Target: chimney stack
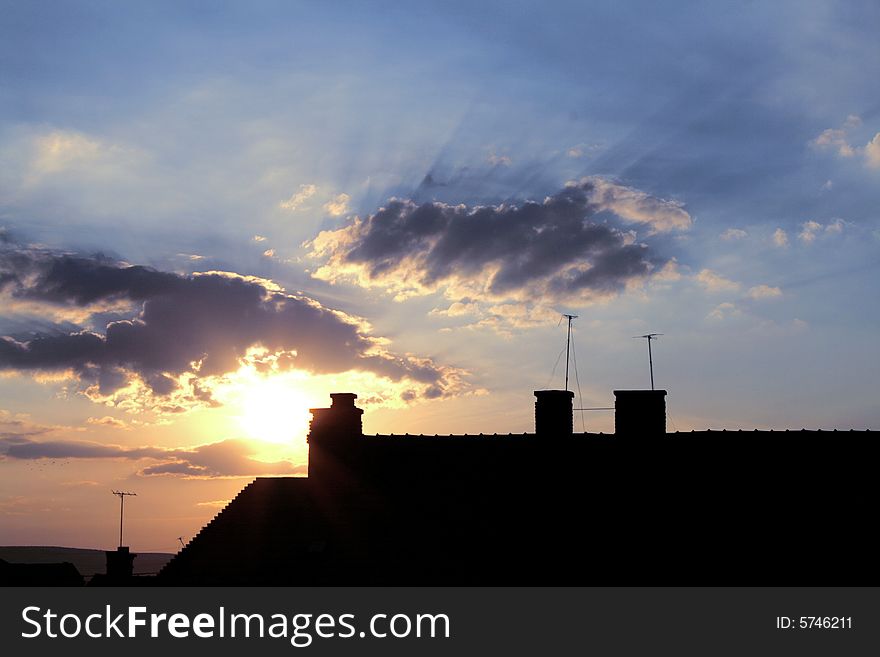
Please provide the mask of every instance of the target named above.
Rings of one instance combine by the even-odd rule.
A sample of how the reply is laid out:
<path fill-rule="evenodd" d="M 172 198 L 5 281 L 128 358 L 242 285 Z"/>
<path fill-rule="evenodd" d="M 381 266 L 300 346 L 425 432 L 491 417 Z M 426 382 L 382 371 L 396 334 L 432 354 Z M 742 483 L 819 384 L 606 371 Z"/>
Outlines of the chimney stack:
<path fill-rule="evenodd" d="M 667 390 L 615 390 L 615 434 L 628 436 L 636 438 L 647 437 L 666 436 L 666 409 L 665 398 L 667 394 Z"/>
<path fill-rule="evenodd" d="M 331 477 L 338 479 L 343 476 L 342 472 L 354 464 L 360 452 L 362 433 L 362 418 L 363 410 L 355 406 L 356 393 L 331 393 L 332 402 L 330 408 L 316 408 L 310 409 L 312 416 L 308 438 L 309 448 L 309 459 L 308 474 L 309 478 L 325 479 Z"/>
<path fill-rule="evenodd" d="M 128 546 L 120 546 L 114 551 L 105 551 L 106 559 L 106 574 L 109 580 L 126 580 L 133 577 L 133 562 L 136 554 L 131 553 Z"/>
<path fill-rule="evenodd" d="M 536 398 L 535 407 L 535 426 L 537 435 L 550 437 L 557 436 L 571 436 L 573 432 L 573 422 L 572 417 L 574 392 L 565 390 L 540 390 L 533 392 Z"/>

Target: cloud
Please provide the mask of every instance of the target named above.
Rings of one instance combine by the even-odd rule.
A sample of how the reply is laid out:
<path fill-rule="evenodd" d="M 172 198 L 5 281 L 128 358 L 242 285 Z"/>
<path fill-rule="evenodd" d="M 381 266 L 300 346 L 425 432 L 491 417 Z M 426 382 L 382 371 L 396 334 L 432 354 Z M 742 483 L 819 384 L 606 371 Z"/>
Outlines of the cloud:
<path fill-rule="evenodd" d="M 723 302 L 715 307 L 707 316 L 708 319 L 719 321 L 732 317 L 736 317 L 741 315 L 741 311 L 732 302 Z"/>
<path fill-rule="evenodd" d="M 825 226 L 825 232 L 829 234 L 838 234 L 842 232 L 846 224 L 844 220 L 840 218 L 834 218 L 830 223 Z"/>
<path fill-rule="evenodd" d="M 231 439 L 188 448 L 130 447 L 86 441 L 63 440 L 45 441 L 0 439 L 0 453 L 7 458 L 22 460 L 55 459 L 119 459 L 134 460 L 151 459 L 159 462 L 142 468 L 139 472 L 142 476 L 165 475 L 180 475 L 189 478 L 200 478 L 299 474 L 305 472 L 305 466 L 285 460 L 266 462 L 253 458 L 259 449 L 255 441 Z"/>
<path fill-rule="evenodd" d="M 99 158 L 103 152 L 107 150 L 98 140 L 92 139 L 80 133 L 69 131 L 54 131 L 34 139 L 34 158 L 32 162 L 34 169 L 41 173 L 53 173 L 75 165 L 92 161 Z"/>
<path fill-rule="evenodd" d="M 847 132 L 842 129 L 826 129 L 818 136 L 813 140 L 812 144 L 821 149 L 830 149 L 835 150 L 840 157 L 852 157 L 856 154 L 856 150 L 847 142 Z"/>
<path fill-rule="evenodd" d="M 136 148 L 75 130 L 52 128 L 19 127 L 11 130 L 3 151 L 0 155 L 0 178 L 9 193 L 15 188 L 20 193 L 42 194 L 66 183 L 78 188 L 96 183 L 101 185 L 125 183 L 132 180 L 141 173 L 149 158 L 144 152 Z"/>
<path fill-rule="evenodd" d="M 872 139 L 864 147 L 852 146 L 850 132 L 863 124 L 860 117 L 851 114 L 840 128 L 826 129 L 810 142 L 812 146 L 820 150 L 829 150 L 844 158 L 851 158 L 861 153 L 865 161 L 865 166 L 872 168 L 880 168 L 880 132 L 876 133 Z"/>
<path fill-rule="evenodd" d="M 123 458 L 130 459 L 153 458 L 164 458 L 168 457 L 168 451 L 162 448 L 152 447 L 126 447 L 115 445 L 108 445 L 91 441 L 59 440 L 20 440 L 0 439 L 0 452 L 7 457 L 22 460 L 77 458 Z"/>
<path fill-rule="evenodd" d="M 60 330 L 23 338 L 0 336 L 0 371 L 69 372 L 88 386 L 87 394 L 95 400 L 140 382 L 154 398 L 166 398 L 173 393 L 186 393 L 184 397 L 156 401 L 158 410 L 171 413 L 186 410 L 187 404 L 211 403 L 210 393 L 199 381 L 235 371 L 256 348 L 279 369 L 298 369 L 321 374 L 362 371 L 395 381 L 404 381 L 432 396 L 454 394 L 462 389 L 461 371 L 435 364 L 429 359 L 389 352 L 385 340 L 371 336 L 369 325 L 362 319 L 329 308 L 302 294 L 288 294 L 271 281 L 225 272 L 205 272 L 186 276 L 118 262 L 100 256 L 86 257 L 10 245 L 0 250 L 0 292 L 42 306 L 75 307 L 122 299 L 133 306 L 131 318 L 112 321 L 96 330 Z"/>
<path fill-rule="evenodd" d="M 92 417 L 87 418 L 86 422 L 91 425 L 104 426 L 116 429 L 121 429 L 125 430 L 130 429 L 129 425 L 123 421 L 110 416 L 105 416 L 100 418 Z"/>
<path fill-rule="evenodd" d="M 801 231 L 797 236 L 804 244 L 812 244 L 822 234 L 833 235 L 842 233 L 846 224 L 845 220 L 838 218 L 834 218 L 826 225 L 814 220 L 810 220 L 803 223 Z"/>
<path fill-rule="evenodd" d="M 144 468 L 139 472 L 143 476 L 168 475 L 181 475 L 191 478 L 238 476 L 255 476 L 305 474 L 307 467 L 303 464 L 295 464 L 286 460 L 271 462 L 260 461 L 251 457 L 257 450 L 253 441 L 235 440 L 224 441 L 203 445 L 187 450 L 173 450 L 170 459 Z"/>
<path fill-rule="evenodd" d="M 815 240 L 816 234 L 822 227 L 820 223 L 810 220 L 802 224 L 802 229 L 798 236 L 801 241 L 808 244 L 813 242 Z"/>
<path fill-rule="evenodd" d="M 672 257 L 662 268 L 653 275 L 652 280 L 653 283 L 667 283 L 681 280 L 683 276 L 676 258 Z"/>
<path fill-rule="evenodd" d="M 695 276 L 695 280 L 707 290 L 710 292 L 734 291 L 740 289 L 740 284 L 734 281 L 728 279 L 709 269 L 703 269 Z"/>
<path fill-rule="evenodd" d="M 488 309 L 491 315 L 500 319 L 510 326 L 521 328 L 542 325 L 551 325 L 558 322 L 560 316 L 559 312 L 545 306 L 526 304 L 506 303 L 492 306 Z"/>
<path fill-rule="evenodd" d="M 617 184 L 598 177 L 582 178 L 581 185 L 593 185 L 594 192 L 590 201 L 597 204 L 600 210 L 607 210 L 630 222 L 646 224 L 654 231 L 661 232 L 688 230 L 694 221 L 684 209 L 682 204 L 676 201 L 654 197 L 641 190 Z"/>
<path fill-rule="evenodd" d="M 566 150 L 566 156 L 574 159 L 583 157 L 585 155 L 593 154 L 603 149 L 603 144 L 599 143 L 581 143 L 571 147 Z"/>
<path fill-rule="evenodd" d="M 453 303 L 446 309 L 435 308 L 430 311 L 429 315 L 445 316 L 450 317 L 455 317 L 479 314 L 480 308 L 477 303 L 459 302 L 458 301 Z"/>
<path fill-rule="evenodd" d="M 789 240 L 786 231 L 781 228 L 777 228 L 772 235 L 772 239 L 775 246 L 782 248 L 788 246 Z"/>
<path fill-rule="evenodd" d="M 47 133 L 34 135 L 31 140 L 30 160 L 28 174 L 31 181 L 47 176 L 67 171 L 77 171 L 85 173 L 98 170 L 105 170 L 109 171 L 115 167 L 129 165 L 142 156 L 132 149 L 72 130 L 53 130 Z"/>
<path fill-rule="evenodd" d="M 727 228 L 720 236 L 721 239 L 726 241 L 737 240 L 746 238 L 748 234 L 745 230 L 733 228 Z"/>
<path fill-rule="evenodd" d="M 349 209 L 348 204 L 350 200 L 350 196 L 344 193 L 340 193 L 323 205 L 323 209 L 329 214 L 333 216 L 340 216 L 348 212 Z"/>
<path fill-rule="evenodd" d="M 492 302 L 572 299 L 586 302 L 609 297 L 661 270 L 668 261 L 646 244 L 634 242 L 634 234 L 614 225 L 619 222 L 644 224 L 651 233 L 688 228 L 692 220 L 679 204 L 650 197 L 645 193 L 596 178 L 585 178 L 539 203 L 530 201 L 521 205 L 479 206 L 453 205 L 437 202 L 417 204 L 409 200 L 391 199 L 385 207 L 338 230 L 321 232 L 310 244 L 312 257 L 325 261 L 313 276 L 332 282 L 350 280 L 363 287 L 382 287 L 402 297 L 444 291 L 449 298 L 487 300 Z"/>
<path fill-rule="evenodd" d="M 499 155 L 493 152 L 489 154 L 487 158 L 487 162 L 494 167 L 503 166 L 508 167 L 512 164 L 512 160 L 509 156 Z"/>
<path fill-rule="evenodd" d="M 197 501 L 196 506 L 200 506 L 216 508 L 221 508 L 225 506 L 231 502 L 231 499 L 223 499 L 221 500 L 213 500 L 198 502 Z"/>
<path fill-rule="evenodd" d="M 783 293 L 779 287 L 772 287 L 765 284 L 762 284 L 757 286 L 751 287 L 748 291 L 748 296 L 753 299 L 757 300 L 781 297 Z"/>
<path fill-rule="evenodd" d="M 297 192 L 292 195 L 289 199 L 283 201 L 279 204 L 281 208 L 291 211 L 295 211 L 301 208 L 306 201 L 316 194 L 318 188 L 313 184 L 302 184 Z"/>
<path fill-rule="evenodd" d="M 8 496 L 0 500 L 0 516 L 29 516 L 33 514 L 34 510 L 34 502 L 33 498 L 26 498 L 23 496 Z"/>
<path fill-rule="evenodd" d="M 864 151 L 867 166 L 874 168 L 880 168 L 880 132 L 878 132 L 869 143 L 865 146 Z"/>
<path fill-rule="evenodd" d="M 255 234 L 252 238 L 253 241 L 259 243 L 266 241 L 267 239 L 264 235 Z"/>
<path fill-rule="evenodd" d="M 0 441 L 5 441 L 9 444 L 14 444 L 18 442 L 25 442 L 29 439 L 36 436 L 42 436 L 62 428 L 63 427 L 45 425 L 39 424 L 32 421 L 29 415 L 20 413 L 13 413 L 7 410 L 0 409 Z"/>

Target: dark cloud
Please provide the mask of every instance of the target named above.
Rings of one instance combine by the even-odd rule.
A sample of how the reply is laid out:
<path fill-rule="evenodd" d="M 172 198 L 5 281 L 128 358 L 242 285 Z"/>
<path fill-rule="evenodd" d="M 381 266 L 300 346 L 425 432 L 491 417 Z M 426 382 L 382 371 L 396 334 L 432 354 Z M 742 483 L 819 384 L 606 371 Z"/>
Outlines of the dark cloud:
<path fill-rule="evenodd" d="M 160 272 L 143 266 L 120 266 L 119 262 L 100 254 L 86 258 L 72 255 L 56 254 L 25 249 L 8 249 L 0 253 L 0 270 L 7 279 L 0 278 L 0 285 L 12 286 L 15 297 L 81 306 L 114 299 L 141 301 L 172 292 L 181 286 L 181 278 L 173 273 Z"/>
<path fill-rule="evenodd" d="M 47 458 L 51 459 L 72 458 L 126 458 L 130 459 L 153 458 L 165 458 L 169 453 L 161 448 L 145 447 L 124 447 L 109 445 L 88 441 L 52 440 L 43 441 L 23 440 L 12 441 L 0 440 L 0 447 L 8 458 L 27 460 Z"/>
<path fill-rule="evenodd" d="M 428 360 L 391 354 L 369 333 L 364 321 L 325 307 L 306 296 L 285 293 L 269 281 L 220 272 L 185 276 L 112 261 L 103 256 L 83 257 L 17 247 L 0 249 L 0 293 L 13 303 L 23 301 L 56 307 L 101 310 L 109 304 L 131 303 L 131 318 L 109 322 L 101 331 L 81 330 L 20 338 L 0 337 L 0 370 L 74 371 L 85 383 L 96 385 L 103 396 L 122 388 L 136 375 L 158 397 L 167 395 L 179 387 L 177 377 L 188 372 L 196 379 L 235 371 L 250 348 L 257 347 L 285 356 L 277 362 L 316 373 L 334 373 L 360 369 L 395 380 L 410 379 L 435 389 L 451 392 L 454 382 L 447 377 L 452 373 Z M 211 403 L 209 391 L 193 384 L 192 401 Z"/>
<path fill-rule="evenodd" d="M 313 255 L 327 259 L 316 275 L 329 280 L 351 276 L 362 286 L 381 286 L 408 293 L 431 292 L 443 287 L 463 287 L 495 299 L 533 297 L 544 294 L 560 297 L 607 295 L 619 291 L 630 282 L 653 274 L 669 260 L 644 243 L 636 243 L 633 232 L 621 229 L 621 222 L 643 224 L 650 233 L 688 229 L 692 218 L 677 202 L 654 198 L 641 191 L 594 177 L 571 184 L 542 202 L 529 202 L 516 206 L 494 206 L 472 207 L 434 202 L 418 204 L 404 200 L 392 200 L 376 213 L 339 230 L 323 232 L 313 241 Z"/>
<path fill-rule="evenodd" d="M 252 441 L 237 440 L 231 439 L 184 449 L 171 449 L 155 447 L 128 447 L 85 441 L 62 440 L 46 441 L 36 441 L 21 437 L 11 438 L 0 438 L 0 454 L 7 458 L 23 460 L 87 458 L 92 459 L 110 458 L 135 460 L 152 459 L 160 462 L 145 467 L 140 471 L 140 475 L 181 475 L 191 477 L 209 477 L 299 474 L 305 471 L 304 466 L 287 461 L 265 462 L 252 458 L 257 449 Z"/>

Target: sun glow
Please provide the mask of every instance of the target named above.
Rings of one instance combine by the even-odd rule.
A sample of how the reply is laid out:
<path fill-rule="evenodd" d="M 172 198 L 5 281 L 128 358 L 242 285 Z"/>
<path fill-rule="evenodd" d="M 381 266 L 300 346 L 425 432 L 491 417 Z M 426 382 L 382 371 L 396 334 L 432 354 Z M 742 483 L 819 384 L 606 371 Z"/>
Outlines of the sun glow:
<path fill-rule="evenodd" d="M 245 382 L 241 389 L 238 404 L 240 411 L 236 418 L 240 426 L 250 438 L 264 441 L 291 444 L 304 442 L 310 418 L 309 407 L 315 405 L 302 388 L 304 381 L 299 377 L 276 375 L 267 378 L 256 376 Z"/>
<path fill-rule="evenodd" d="M 336 392 L 352 392 L 358 395 L 358 406 L 363 409 L 391 409 L 408 407 L 403 395 L 414 388 L 410 380 L 393 381 L 368 372 L 354 370 L 340 373 L 320 374 L 294 369 L 283 370 L 279 366 L 276 356 L 263 349 L 255 349 L 250 352 L 237 371 L 208 386 L 213 396 L 225 410 L 222 421 L 234 423 L 243 437 L 264 443 L 273 443 L 296 452 L 307 450 L 306 438 L 311 417 L 309 408 L 325 408 L 331 404 L 330 394 Z"/>

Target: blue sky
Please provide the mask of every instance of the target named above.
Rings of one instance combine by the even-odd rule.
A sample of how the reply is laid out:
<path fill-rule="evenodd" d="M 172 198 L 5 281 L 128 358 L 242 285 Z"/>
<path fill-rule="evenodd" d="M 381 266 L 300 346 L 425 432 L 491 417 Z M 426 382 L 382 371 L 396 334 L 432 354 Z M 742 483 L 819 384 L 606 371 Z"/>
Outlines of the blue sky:
<path fill-rule="evenodd" d="M 454 432 L 526 431 L 532 429 L 532 390 L 563 383 L 554 363 L 565 340 L 558 313 L 574 311 L 579 384 L 584 406 L 609 406 L 612 389 L 647 385 L 646 349 L 631 337 L 651 330 L 664 333 L 655 350 L 657 384 L 669 390 L 671 428 L 880 428 L 876 393 L 880 208 L 880 5 L 868 2 L 413 2 L 409 3 L 179 2 L 2 2 L 0 33 L 0 226 L 5 227 L 4 270 L 18 282 L 0 298 L 0 334 L 33 353 L 35 335 L 69 337 L 88 330 L 104 341 L 109 322 L 142 318 L 144 298 L 130 289 L 84 302 L 39 278 L 52 264 L 74 256 L 82 270 L 115 276 L 126 265 L 142 265 L 178 278 L 180 286 L 257 287 L 287 308 L 320 308 L 324 331 L 358 335 L 353 366 L 308 355 L 318 342 L 286 333 L 270 355 L 250 354 L 218 374 L 117 360 L 25 363 L 19 350 L 0 363 L 0 419 L 5 440 L 53 441 L 58 454 L 85 453 L 76 444 L 162 447 L 170 460 L 94 450 L 70 462 L 89 475 L 73 478 L 48 468 L 30 485 L 42 452 L 14 451 L 0 462 L 13 482 L 58 492 L 82 479 L 84 505 L 95 482 L 131 482 L 191 501 L 179 524 L 197 523 L 238 486 L 248 467 L 208 465 L 194 446 L 219 444 L 244 459 L 243 439 L 259 446 L 272 430 L 234 421 L 255 412 L 245 388 L 273 384 L 300 397 L 291 406 L 321 405 L 328 391 L 351 386 L 367 400 L 367 431 Z M 9 490 L 1 501 L 23 540 L 39 540 L 35 508 L 55 508 Z M 276 440 L 255 458 L 296 466 L 304 456 L 300 427 L 286 453 Z M 612 430 L 610 414 L 585 417 L 587 430 Z M 582 213 L 572 222 L 554 209 L 553 199 Z M 212 405 L 194 393 L 194 383 L 215 393 Z M 180 385 L 169 398 L 157 375 Z M 246 347 L 265 345 L 270 336 L 258 334 Z M 426 233 L 429 210 L 439 223 Z"/>

